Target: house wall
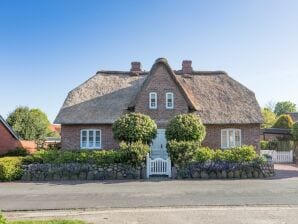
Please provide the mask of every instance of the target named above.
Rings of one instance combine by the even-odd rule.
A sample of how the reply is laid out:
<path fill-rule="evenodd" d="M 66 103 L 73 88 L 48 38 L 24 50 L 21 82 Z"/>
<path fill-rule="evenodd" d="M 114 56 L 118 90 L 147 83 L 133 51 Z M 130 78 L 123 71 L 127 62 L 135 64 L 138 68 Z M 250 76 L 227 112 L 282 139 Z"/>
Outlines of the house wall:
<path fill-rule="evenodd" d="M 112 130 L 112 125 L 110 124 L 103 124 L 99 125 L 62 125 L 61 128 L 61 145 L 62 149 L 63 149 L 73 150 L 80 149 L 80 131 L 83 129 L 100 129 L 101 131 L 101 143 L 102 149 L 111 149 L 118 148 L 119 146 L 116 140 L 114 140 Z"/>
<path fill-rule="evenodd" d="M 139 112 L 148 115 L 155 120 L 158 126 L 164 127 L 168 121 L 176 115 L 184 113 L 188 113 L 188 106 L 186 101 L 176 84 L 168 72 L 164 65 L 159 65 L 153 74 L 150 75 L 150 79 L 141 91 L 136 101 L 135 106 L 135 112 Z M 149 109 L 149 92 L 157 92 L 157 109 Z M 166 92 L 174 92 L 174 109 L 166 109 Z"/>
<path fill-rule="evenodd" d="M 255 146 L 256 149 L 259 154 L 260 146 L 260 124 L 241 124 L 239 125 L 205 125 L 206 127 L 206 136 L 202 144 L 204 146 L 211 147 L 209 148 L 217 149 L 221 147 L 221 130 L 223 129 L 230 128 L 241 129 L 241 135 L 242 145 L 251 145 Z"/>
<path fill-rule="evenodd" d="M 61 133 L 62 137 L 62 141 L 61 143 L 62 149 L 70 149 L 74 150 L 76 149 L 80 149 L 80 131 L 83 129 L 101 129 L 102 149 L 114 149 L 119 147 L 118 142 L 113 138 L 112 125 L 110 124 L 104 124 L 102 125 L 62 125 Z M 234 128 L 241 129 L 241 133 L 242 145 L 251 145 L 255 146 L 258 153 L 260 149 L 259 143 L 260 139 L 260 124 L 244 124 L 242 125 L 206 125 L 206 138 L 201 145 L 216 149 L 221 147 L 221 129 L 230 128 Z M 159 128 L 165 128 L 165 126 L 159 126 Z"/>
<path fill-rule="evenodd" d="M 0 122 L 0 154 L 3 154 L 9 151 L 9 150 L 16 149 L 14 148 L 18 147 L 19 141 L 12 136 L 11 134 L 3 124 L 4 123 Z"/>

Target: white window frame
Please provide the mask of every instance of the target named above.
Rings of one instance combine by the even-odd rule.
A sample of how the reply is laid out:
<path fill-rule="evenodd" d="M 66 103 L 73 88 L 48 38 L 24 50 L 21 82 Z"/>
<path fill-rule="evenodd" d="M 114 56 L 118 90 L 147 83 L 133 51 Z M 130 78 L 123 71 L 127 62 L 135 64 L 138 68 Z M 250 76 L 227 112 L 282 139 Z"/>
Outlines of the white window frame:
<path fill-rule="evenodd" d="M 229 128 L 227 129 L 222 129 L 221 132 L 221 147 L 222 149 L 226 149 L 240 146 L 242 145 L 242 134 L 241 129 L 237 129 Z M 225 138 L 227 145 L 228 146 L 224 146 L 223 143 L 223 133 L 226 132 L 226 137 L 225 135 L 226 139 Z M 239 145 L 236 144 L 236 132 L 239 131 Z M 233 140 L 233 142 L 231 142 L 229 138 L 229 134 L 232 130 Z"/>
<path fill-rule="evenodd" d="M 80 148 L 83 149 L 101 149 L 102 144 L 101 129 L 82 129 L 80 132 Z M 93 132 L 93 136 L 94 140 L 93 139 L 93 144 L 90 148 L 89 143 L 89 133 L 92 132 Z M 87 133 L 87 137 L 86 135 L 87 140 L 86 142 L 86 146 L 83 146 L 83 132 L 86 131 Z M 99 136 L 100 140 L 99 142 L 99 146 L 96 146 L 96 132 L 99 131 Z"/>
<path fill-rule="evenodd" d="M 150 92 L 149 95 L 149 108 L 152 109 L 157 109 L 157 93 L 155 92 Z M 154 97 L 155 99 L 155 106 L 153 106 L 151 105 L 151 101 Z"/>
<path fill-rule="evenodd" d="M 174 93 L 172 92 L 166 92 L 166 109 L 174 109 Z M 172 100 L 172 105 L 170 108 L 168 105 L 168 100 L 170 97 L 168 96 L 171 96 Z"/>

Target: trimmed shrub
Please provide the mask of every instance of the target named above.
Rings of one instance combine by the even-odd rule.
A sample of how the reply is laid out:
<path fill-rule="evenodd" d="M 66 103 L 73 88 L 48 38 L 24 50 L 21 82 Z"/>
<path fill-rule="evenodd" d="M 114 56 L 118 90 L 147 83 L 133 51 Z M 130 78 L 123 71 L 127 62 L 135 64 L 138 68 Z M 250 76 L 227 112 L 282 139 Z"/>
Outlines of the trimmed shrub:
<path fill-rule="evenodd" d="M 251 161 L 257 157 L 257 154 L 254 147 L 252 146 L 240 146 L 242 147 L 237 147 L 230 150 L 232 154 L 232 161 L 235 162 L 247 162 Z"/>
<path fill-rule="evenodd" d="M 180 141 L 172 140 L 167 143 L 167 147 L 168 153 L 173 163 L 174 164 L 179 166 L 189 162 L 193 160 L 196 156 L 196 153 L 199 147 L 199 146 L 198 142 L 192 141 Z"/>
<path fill-rule="evenodd" d="M 171 120 L 167 128 L 166 129 L 166 137 L 168 141 L 174 140 L 179 141 L 196 141 L 200 144 L 203 140 L 205 137 L 206 133 L 205 128 L 198 116 L 194 114 L 184 114 L 182 115 L 178 115 Z"/>
<path fill-rule="evenodd" d="M 75 162 L 80 163 L 85 163 L 101 165 L 113 164 L 122 163 L 125 161 L 125 155 L 118 150 L 108 150 L 92 151 L 82 150 L 78 151 L 56 150 L 39 150 L 33 154 L 28 156 L 23 159 L 23 164 L 42 163 L 40 164 L 47 163 L 57 164 L 66 163 L 71 163 Z"/>
<path fill-rule="evenodd" d="M 275 123 L 272 127 L 274 128 L 278 128 L 291 129 L 292 125 L 293 125 L 293 121 L 291 117 L 291 116 L 284 114 L 280 116 L 279 116 Z"/>
<path fill-rule="evenodd" d="M 138 113 L 130 113 L 122 116 L 116 121 L 114 123 L 112 127 L 113 132 L 114 134 L 114 138 L 119 141 L 123 141 L 129 143 L 140 141 L 141 141 L 148 144 L 152 142 L 152 139 L 154 139 L 156 135 L 157 131 L 157 126 L 155 122 L 149 116 Z"/>
<path fill-rule="evenodd" d="M 8 151 L 8 152 L 0 156 L 3 157 L 11 156 L 14 157 L 21 156 L 25 156 L 29 155 L 28 151 L 26 149 L 22 148 L 16 148 L 16 149 Z"/>
<path fill-rule="evenodd" d="M 150 151 L 150 147 L 148 145 L 144 144 L 140 141 L 131 143 L 126 143 L 124 142 L 120 143 L 120 150 L 124 155 L 123 161 L 124 159 L 125 163 L 127 163 L 133 166 L 139 166 L 143 164 L 141 163 L 144 163 L 146 156 L 149 152 Z"/>
<path fill-rule="evenodd" d="M 0 158 L 0 181 L 11 181 L 20 179 L 22 175 L 23 171 L 21 166 L 22 164 L 22 157 L 2 157 L 4 158 Z"/>
<path fill-rule="evenodd" d="M 269 149 L 269 141 L 262 140 L 261 142 L 260 140 L 260 146 L 262 150 L 266 150 Z"/>
<path fill-rule="evenodd" d="M 208 161 L 208 160 L 212 160 L 214 156 L 214 151 L 209 148 L 208 148 L 202 147 L 204 148 L 200 148 L 196 151 L 195 160 L 195 161 L 202 162 L 202 163 Z"/>

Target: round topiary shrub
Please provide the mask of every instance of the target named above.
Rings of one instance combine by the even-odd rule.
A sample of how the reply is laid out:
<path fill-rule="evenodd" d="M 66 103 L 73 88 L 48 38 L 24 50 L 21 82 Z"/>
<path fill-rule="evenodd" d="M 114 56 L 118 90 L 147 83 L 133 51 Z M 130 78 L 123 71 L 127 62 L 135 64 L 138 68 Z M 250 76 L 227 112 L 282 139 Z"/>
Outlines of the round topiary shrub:
<path fill-rule="evenodd" d="M 116 121 L 114 123 L 112 127 L 113 132 L 114 134 L 114 138 L 119 141 L 123 141 L 127 143 L 131 143 L 133 142 L 140 141 L 147 144 L 151 143 L 152 139 L 154 139 L 156 135 L 157 131 L 157 126 L 155 122 L 148 116 L 143 114 L 137 113 L 130 113 L 122 116 Z"/>
<path fill-rule="evenodd" d="M 284 114 L 280 116 L 279 116 L 277 120 L 273 126 L 271 127 L 276 128 L 280 128 L 291 129 L 292 125 L 293 125 L 293 121 L 291 117 L 291 116 Z"/>
<path fill-rule="evenodd" d="M 166 137 L 168 141 L 172 140 L 181 141 L 195 141 L 199 143 L 200 144 L 203 140 L 205 137 L 206 133 L 205 128 L 198 116 L 194 114 L 185 114 L 181 115 L 178 115 L 173 119 L 170 122 L 166 130 Z"/>

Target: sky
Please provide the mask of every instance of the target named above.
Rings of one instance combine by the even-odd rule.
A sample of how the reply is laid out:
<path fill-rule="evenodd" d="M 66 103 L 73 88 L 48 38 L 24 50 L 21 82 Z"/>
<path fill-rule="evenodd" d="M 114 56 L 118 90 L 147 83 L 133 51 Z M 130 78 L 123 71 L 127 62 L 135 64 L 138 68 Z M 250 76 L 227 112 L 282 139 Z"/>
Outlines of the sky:
<path fill-rule="evenodd" d="M 298 104 L 298 0 L 245 0 L 241 1 L 201 0 L 152 0 L 148 1 L 132 0 L 111 0 L 107 1 L 77 0 L 0 0 L 0 114 L 5 117 L 19 105 L 42 109 L 53 122 L 68 92 L 92 76 L 99 70 L 129 70 L 131 61 L 140 61 L 144 70 L 149 70 L 156 59 L 165 56 L 173 69 L 180 69 L 182 60 L 187 59 L 192 60 L 194 70 L 224 70 L 232 77 L 254 91 L 260 105 L 264 106 L 269 102 L 289 100 Z"/>

